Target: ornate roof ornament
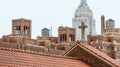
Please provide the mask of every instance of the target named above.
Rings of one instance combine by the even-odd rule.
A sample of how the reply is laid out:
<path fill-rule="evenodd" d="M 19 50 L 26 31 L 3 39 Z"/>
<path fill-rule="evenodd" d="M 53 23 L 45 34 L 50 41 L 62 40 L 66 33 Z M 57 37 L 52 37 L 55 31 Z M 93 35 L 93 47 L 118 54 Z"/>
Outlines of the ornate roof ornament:
<path fill-rule="evenodd" d="M 81 0 L 80 6 L 79 7 L 89 8 L 89 6 L 87 4 L 86 0 Z"/>

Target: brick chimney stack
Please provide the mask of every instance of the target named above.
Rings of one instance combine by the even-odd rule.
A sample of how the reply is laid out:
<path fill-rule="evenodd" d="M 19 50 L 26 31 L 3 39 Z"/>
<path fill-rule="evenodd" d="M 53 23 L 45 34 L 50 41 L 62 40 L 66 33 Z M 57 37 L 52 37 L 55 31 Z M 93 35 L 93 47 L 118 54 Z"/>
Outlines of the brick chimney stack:
<path fill-rule="evenodd" d="M 105 33 L 104 32 L 105 26 L 105 18 L 103 14 L 101 17 L 101 34 Z"/>

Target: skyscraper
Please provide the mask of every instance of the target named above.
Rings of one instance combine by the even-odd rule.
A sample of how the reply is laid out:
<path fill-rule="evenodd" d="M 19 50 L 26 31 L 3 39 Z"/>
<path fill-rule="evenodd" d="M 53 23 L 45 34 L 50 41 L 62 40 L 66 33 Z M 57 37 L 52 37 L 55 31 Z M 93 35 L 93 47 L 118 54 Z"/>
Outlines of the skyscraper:
<path fill-rule="evenodd" d="M 81 2 L 77 9 L 76 9 L 74 18 L 72 20 L 72 27 L 76 29 L 76 40 L 78 40 L 82 39 L 82 33 L 80 28 L 78 27 L 81 26 L 82 22 L 86 25 L 88 26 L 85 30 L 85 40 L 87 40 L 87 35 L 92 35 L 96 34 L 95 26 L 96 24 L 95 25 L 95 20 L 93 20 L 93 15 L 92 11 L 87 4 L 86 0 L 81 0 Z"/>

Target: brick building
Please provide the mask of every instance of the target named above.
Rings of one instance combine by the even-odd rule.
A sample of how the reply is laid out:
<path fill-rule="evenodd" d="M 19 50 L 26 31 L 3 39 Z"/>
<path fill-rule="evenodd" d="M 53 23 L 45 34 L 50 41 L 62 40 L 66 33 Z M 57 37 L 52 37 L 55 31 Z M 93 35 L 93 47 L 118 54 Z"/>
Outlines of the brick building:
<path fill-rule="evenodd" d="M 3 36 L 0 40 L 0 47 L 3 47 L 17 49 L 21 49 L 37 52 L 42 52 L 56 54 L 64 54 L 65 52 L 66 51 L 72 47 L 68 44 L 59 44 L 58 41 L 58 37 L 48 36 L 44 36 L 42 37 L 38 36 L 37 39 L 31 39 L 31 28 L 32 30 L 31 24 L 32 24 L 31 20 L 23 19 L 25 18 L 19 18 L 21 19 L 16 19 L 12 20 L 12 34 L 8 35 L 3 35 Z"/>
<path fill-rule="evenodd" d="M 0 66 L 5 67 L 120 67 L 120 64 L 111 58 L 104 54 L 98 50 L 88 45 L 80 44 L 80 43 L 73 46 L 73 47 L 64 54 L 64 56 L 58 55 L 49 54 L 45 53 L 32 52 L 24 50 L 13 49 L 7 48 L 0 48 Z"/>
<path fill-rule="evenodd" d="M 58 29 L 58 37 L 50 36 L 41 36 L 43 37 L 37 36 L 36 40 L 37 39 L 39 41 L 49 41 L 50 48 L 55 49 L 67 51 L 69 49 L 74 45 L 75 41 L 75 36 L 76 30 L 73 28 L 60 26 Z M 46 30 L 46 29 L 45 28 L 45 30 Z M 48 33 L 48 30 L 47 31 Z"/>
<path fill-rule="evenodd" d="M 22 18 L 18 19 L 13 19 L 12 22 L 12 34 L 8 35 L 3 35 L 3 36 L 0 43 L 5 43 L 3 44 L 5 45 L 1 44 L 0 46 L 3 47 L 13 48 L 20 49 L 24 49 L 24 44 L 23 40 L 27 38 L 28 39 L 32 38 L 31 37 L 31 28 L 32 30 L 31 23 L 32 23 L 31 20 L 26 19 Z M 12 45 L 9 45 L 10 44 Z"/>
<path fill-rule="evenodd" d="M 60 26 L 58 29 L 58 42 L 61 43 L 66 43 L 75 42 L 76 38 L 75 37 L 76 32 L 75 28 L 66 27 Z"/>
<path fill-rule="evenodd" d="M 18 19 L 13 19 L 12 22 L 12 34 L 16 36 L 17 35 L 21 36 L 25 38 L 31 38 L 31 28 L 32 30 L 31 25 L 31 20 L 26 19 L 22 18 Z"/>
<path fill-rule="evenodd" d="M 120 61 L 120 36 L 119 38 L 120 34 L 120 29 L 118 28 L 114 28 L 115 22 L 114 20 L 110 19 L 105 22 L 105 17 L 103 16 L 101 16 L 101 34 L 99 35 L 94 35 L 96 36 L 89 35 L 88 38 L 88 42 L 89 44 L 97 49 L 98 49 L 112 58 L 118 61 L 119 63 Z"/>
<path fill-rule="evenodd" d="M 117 62 L 106 55 L 102 53 L 96 49 L 88 45 L 81 44 L 80 42 L 76 42 L 76 45 L 75 42 L 75 30 L 74 28 L 64 27 L 60 27 L 59 32 L 60 33 L 59 37 L 53 37 L 43 38 L 43 40 L 39 40 L 41 39 L 38 35 L 37 39 L 31 39 L 31 32 L 30 34 L 31 28 L 31 21 L 29 26 L 29 22 L 27 27 L 26 20 L 22 18 L 23 19 L 19 19 L 19 22 L 15 20 L 13 20 L 12 27 L 12 31 L 13 31 L 11 35 L 5 35 L 1 38 L 0 39 L 0 66 L 5 67 L 65 67 L 63 66 L 68 67 L 120 67 L 120 66 Z M 66 41 L 65 42 L 61 43 L 63 42 L 60 43 L 58 38 L 60 38 L 62 34 L 66 34 L 66 40 L 64 39 L 65 37 L 61 38 Z M 72 45 L 68 42 L 74 42 L 73 45 Z M 22 22 L 24 21 L 25 23 Z M 57 55 L 52 55 L 55 54 Z"/>

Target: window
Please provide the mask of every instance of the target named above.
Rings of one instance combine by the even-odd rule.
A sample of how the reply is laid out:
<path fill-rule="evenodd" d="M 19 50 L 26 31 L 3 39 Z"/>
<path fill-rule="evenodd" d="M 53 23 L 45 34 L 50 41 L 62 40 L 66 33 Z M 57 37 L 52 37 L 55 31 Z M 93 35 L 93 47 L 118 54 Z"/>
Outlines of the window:
<path fill-rule="evenodd" d="M 112 50 L 114 50 L 114 47 L 111 47 Z"/>

